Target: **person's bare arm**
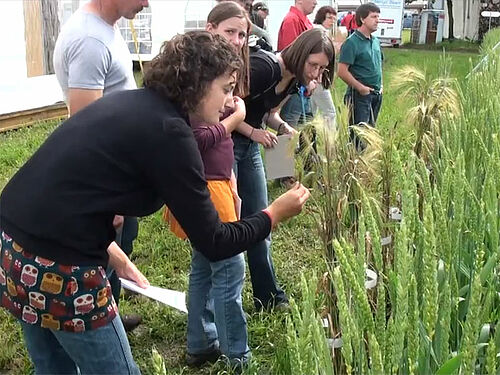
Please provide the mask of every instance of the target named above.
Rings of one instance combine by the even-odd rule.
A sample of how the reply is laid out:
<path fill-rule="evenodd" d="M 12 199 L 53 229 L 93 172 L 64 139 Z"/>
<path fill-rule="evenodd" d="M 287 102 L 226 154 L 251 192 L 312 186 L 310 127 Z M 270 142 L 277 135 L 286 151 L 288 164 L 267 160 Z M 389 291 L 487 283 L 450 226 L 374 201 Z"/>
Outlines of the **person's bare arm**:
<path fill-rule="evenodd" d="M 234 112 L 228 117 L 221 121 L 221 124 L 225 127 L 227 135 L 231 133 L 244 121 L 246 114 L 246 110 L 244 100 L 236 96 L 234 98 Z"/>
<path fill-rule="evenodd" d="M 270 148 L 274 147 L 277 143 L 277 139 L 276 135 L 269 131 L 265 129 L 257 129 L 245 122 L 242 122 L 237 126 L 236 131 L 255 142 L 256 142 L 262 145 L 266 148 Z"/>
<path fill-rule="evenodd" d="M 268 112 L 264 118 L 264 122 L 270 127 L 277 131 L 278 135 L 285 134 L 294 134 L 298 132 L 291 126 L 281 118 L 280 113 L 281 109 L 286 102 L 290 99 L 290 95 L 287 95 L 281 102 L 278 106 L 272 109 Z"/>
<path fill-rule="evenodd" d="M 338 70 L 337 74 L 345 83 L 352 87 L 356 90 L 362 95 L 368 95 L 374 89 L 364 85 L 360 82 L 348 71 L 349 65 L 344 63 L 338 63 Z"/>
<path fill-rule="evenodd" d="M 109 259 L 108 263 L 114 269 L 118 276 L 136 282 L 140 287 L 145 288 L 149 286 L 149 282 L 145 276 L 138 269 L 134 264 L 117 244 L 114 240 L 109 246 L 107 250 L 109 255 Z"/>
<path fill-rule="evenodd" d="M 235 112 L 230 116 L 221 122 L 225 126 L 227 132 L 230 128 L 231 124 L 235 122 L 233 118 L 237 118 L 236 114 L 241 113 L 241 107 L 243 110 L 243 117 L 231 131 L 235 130 L 239 133 L 255 142 L 262 144 L 265 148 L 269 148 L 274 146 L 277 142 L 276 136 L 272 133 L 264 129 L 257 129 L 250 125 L 244 121 L 246 113 L 246 108 L 243 100 L 235 96 Z"/>
<path fill-rule="evenodd" d="M 74 115 L 75 113 L 97 100 L 103 96 L 103 90 L 87 89 L 83 89 L 69 88 L 67 95 L 67 103 L 70 116 Z"/>
<path fill-rule="evenodd" d="M 277 131 L 278 135 L 287 134 L 294 134 L 298 132 L 280 117 L 280 106 L 271 110 L 266 120 L 266 124 Z"/>

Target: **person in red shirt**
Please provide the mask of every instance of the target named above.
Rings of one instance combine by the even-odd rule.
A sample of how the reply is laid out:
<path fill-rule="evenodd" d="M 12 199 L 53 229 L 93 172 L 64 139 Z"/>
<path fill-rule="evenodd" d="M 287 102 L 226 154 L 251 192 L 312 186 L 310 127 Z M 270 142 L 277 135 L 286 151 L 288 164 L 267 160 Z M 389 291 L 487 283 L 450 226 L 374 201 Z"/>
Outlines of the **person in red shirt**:
<path fill-rule="evenodd" d="M 355 18 L 355 13 L 349 12 L 348 13 L 348 14 L 344 16 L 342 20 L 340 25 L 343 26 L 345 26 L 349 34 L 353 33 L 358 27 Z"/>
<path fill-rule="evenodd" d="M 306 17 L 313 12 L 317 4 L 317 0 L 295 0 L 295 6 L 291 6 L 281 25 L 278 36 L 278 51 L 281 51 L 289 45 L 302 33 L 313 28 L 311 21 Z M 309 88 L 301 88 L 300 91 L 292 95 L 289 99 L 283 106 L 280 113 L 283 120 L 291 126 L 296 127 L 300 124 L 305 123 L 307 119 L 312 118 L 309 94 L 315 85 L 314 81 Z"/>
<path fill-rule="evenodd" d="M 349 30 L 349 27 L 351 23 L 352 18 L 353 20 L 353 15 L 351 11 L 350 11 L 343 17 L 342 18 L 340 24 L 340 26 L 344 26 L 345 27 Z"/>
<path fill-rule="evenodd" d="M 294 41 L 302 32 L 309 30 L 313 28 L 311 21 L 306 17 L 313 12 L 317 4 L 317 0 L 295 0 L 295 6 L 291 6 L 281 25 L 278 36 L 278 51 L 281 51 Z"/>

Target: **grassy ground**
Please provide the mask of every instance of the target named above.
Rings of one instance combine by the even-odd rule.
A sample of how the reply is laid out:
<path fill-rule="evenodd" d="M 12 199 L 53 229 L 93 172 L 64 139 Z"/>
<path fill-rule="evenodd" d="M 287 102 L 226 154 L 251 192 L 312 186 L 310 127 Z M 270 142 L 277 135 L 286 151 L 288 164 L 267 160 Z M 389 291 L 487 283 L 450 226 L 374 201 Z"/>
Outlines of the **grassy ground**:
<path fill-rule="evenodd" d="M 462 52 L 477 53 L 479 49 L 479 43 L 477 42 L 465 40 L 444 40 L 443 42 L 434 44 L 417 44 L 411 43 L 411 29 L 403 29 L 402 34 L 402 48 L 408 49 L 431 50 L 444 51 L 451 52 L 453 51 L 458 52 Z"/>
<path fill-rule="evenodd" d="M 383 102 L 381 111 L 378 122 L 383 126 L 392 126 L 403 121 L 406 115 L 406 106 L 391 89 L 391 82 L 396 79 L 395 72 L 398 69 L 406 65 L 414 65 L 425 70 L 430 74 L 437 77 L 444 61 L 449 65 L 450 74 L 459 81 L 463 81 L 471 69 L 478 61 L 477 55 L 472 53 L 454 52 L 444 53 L 439 51 L 410 50 L 391 48 L 383 48 L 384 59 L 383 72 Z M 345 83 L 340 79 L 336 79 L 334 93 L 337 97 L 337 101 L 341 101 L 345 91 L 346 87 Z"/>
<path fill-rule="evenodd" d="M 223 374 L 228 373 L 215 367 L 198 370 L 191 370 L 184 366 L 186 316 L 147 299 L 134 297 L 121 299 L 121 311 L 139 313 L 144 316 L 144 325 L 129 335 L 134 356 L 144 374 L 154 373 L 151 351 L 155 347 L 164 358 L 168 374 Z M 132 258 L 153 284 L 179 290 L 186 290 L 190 256 L 189 247 L 168 233 L 158 213 L 140 220 L 140 230 Z M 314 270 L 320 275 L 324 270 L 322 251 L 310 213 L 306 210 L 304 214 L 279 227 L 273 235 L 273 258 L 278 278 L 288 294 L 297 299 L 301 297 L 297 289 L 301 274 L 307 270 Z M 385 132 L 395 124 L 404 122 L 407 106 L 391 92 L 389 83 L 394 78 L 394 71 L 403 65 L 412 64 L 436 74 L 441 63 L 441 53 L 436 51 L 422 51 L 394 49 L 384 49 L 384 102 L 378 123 Z M 247 281 L 244 292 L 244 307 L 248 314 L 250 344 L 254 355 L 254 373 L 271 374 L 275 350 L 283 344 L 284 316 L 278 313 L 264 314 L 255 312 L 251 300 L 251 286 Z M 46 123 L 35 127 L 14 131 L 0 135 L 0 190 L 8 180 L 58 124 Z M 4 343 L 0 354 L 0 373 L 25 374 L 30 372 L 31 366 L 24 348 L 19 328 L 13 319 L 0 309 L 0 342 Z M 449 53 L 451 72 L 458 80 L 463 80 L 472 65 L 477 59 L 477 55 L 462 53 Z M 334 92 L 339 101 L 342 96 L 346 86 L 337 79 Z M 271 198 L 280 193 L 280 189 L 270 185 Z"/>

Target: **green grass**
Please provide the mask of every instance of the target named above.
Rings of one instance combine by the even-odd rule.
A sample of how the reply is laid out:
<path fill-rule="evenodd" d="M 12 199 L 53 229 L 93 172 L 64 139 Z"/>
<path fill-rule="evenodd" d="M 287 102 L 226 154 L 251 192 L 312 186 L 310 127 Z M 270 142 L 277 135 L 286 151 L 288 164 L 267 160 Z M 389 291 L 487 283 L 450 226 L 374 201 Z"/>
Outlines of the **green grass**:
<path fill-rule="evenodd" d="M 402 48 L 409 49 L 430 50 L 430 51 L 434 50 L 441 51 L 445 50 L 447 52 L 462 52 L 477 53 L 479 50 L 479 43 L 475 41 L 465 40 L 461 39 L 449 40 L 445 40 L 440 43 L 430 44 L 416 44 L 411 42 L 411 29 L 402 29 Z"/>
<path fill-rule="evenodd" d="M 134 356 L 144 374 L 153 374 L 152 349 L 156 348 L 164 358 L 168 374 L 226 374 L 225 370 L 215 367 L 209 367 L 202 370 L 191 370 L 184 366 L 186 323 L 186 316 L 142 297 L 122 298 L 120 305 L 122 312 L 128 313 L 132 312 L 142 314 L 145 322 L 129 336 Z M 302 273 L 314 271 L 318 276 L 326 271 L 320 241 L 307 208 L 302 215 L 280 226 L 273 234 L 273 259 L 278 279 L 288 294 L 297 300 L 301 300 L 299 287 Z M 190 258 L 189 247 L 172 236 L 161 221 L 160 213 L 140 220 L 140 230 L 132 258 L 153 284 L 179 290 L 186 290 Z M 251 299 L 251 285 L 249 281 L 245 285 L 243 303 L 248 316 L 250 346 L 253 352 L 254 363 L 251 373 L 272 374 L 275 352 L 283 347 L 286 330 L 284 314 L 264 314 L 255 312 Z M 395 69 L 407 64 L 412 64 L 436 73 L 440 65 L 441 52 L 413 50 L 384 49 L 384 101 L 379 121 L 383 132 L 389 131 L 393 124 L 404 121 L 408 106 L 394 95 L 389 86 Z M 56 123 L 46 123 L 0 135 L 0 190 L 17 169 L 23 164 L 57 125 Z M 30 363 L 23 345 L 18 325 L 7 313 L 0 309 L 0 340 L 4 347 L 0 352 L 0 373 L 25 374 L 30 372 Z M 450 53 L 451 72 L 459 81 L 463 80 L 471 66 L 477 59 L 476 54 Z M 337 98 L 341 100 L 346 86 L 337 78 L 334 91 Z M 269 187 L 271 199 L 279 194 L 280 189 L 273 185 Z"/>
<path fill-rule="evenodd" d="M 460 39 L 450 40 L 445 40 L 440 43 L 430 44 L 417 44 L 411 43 L 411 34 L 410 30 L 403 30 L 403 48 L 411 49 L 426 50 L 431 50 L 451 52 L 460 52 L 477 53 L 479 50 L 479 43 L 474 41 L 464 40 Z"/>
<path fill-rule="evenodd" d="M 407 65 L 415 65 L 416 67 L 425 69 L 433 76 L 437 77 L 442 63 L 443 52 L 439 51 L 409 50 L 390 48 L 383 48 L 384 59 L 383 66 L 383 102 L 378 122 L 381 127 L 391 127 L 398 123 L 403 122 L 406 116 L 406 109 L 409 107 L 403 103 L 391 89 L 391 82 L 397 78 L 393 72 L 400 67 Z M 449 60 L 451 76 L 455 78 L 460 82 L 464 81 L 466 76 L 474 65 L 478 62 L 478 55 L 474 53 L 454 52 L 445 54 Z M 346 89 L 346 85 L 341 79 L 335 79 L 335 86 L 334 95 L 337 96 L 337 101 L 341 101 Z"/>
<path fill-rule="evenodd" d="M 434 51 L 458 52 L 477 53 L 479 50 L 479 42 L 473 41 L 458 39 L 450 41 L 451 40 L 444 40 L 443 42 L 434 44 L 417 44 L 411 43 L 411 29 L 402 29 L 402 44 L 401 48 L 408 49 L 414 49 Z"/>

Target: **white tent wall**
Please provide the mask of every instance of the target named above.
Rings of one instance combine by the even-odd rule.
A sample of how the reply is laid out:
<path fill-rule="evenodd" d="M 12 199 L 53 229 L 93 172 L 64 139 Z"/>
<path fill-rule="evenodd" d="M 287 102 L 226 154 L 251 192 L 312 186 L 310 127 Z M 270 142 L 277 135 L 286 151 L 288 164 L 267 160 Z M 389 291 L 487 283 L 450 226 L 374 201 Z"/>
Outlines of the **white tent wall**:
<path fill-rule="evenodd" d="M 464 39 L 477 40 L 479 32 L 479 20 L 481 9 L 481 4 L 480 0 L 453 0 L 454 37 L 458 39 Z M 449 38 L 449 21 L 447 3 L 448 2 L 444 1 L 445 18 L 444 31 L 444 37 L 445 39 Z"/>
<path fill-rule="evenodd" d="M 58 102 L 62 101 L 62 93 L 54 75 L 38 75 L 28 78 L 27 45 L 25 32 L 26 28 L 25 19 L 25 5 L 30 5 L 29 0 L 25 3 L 21 0 L 0 0 L 0 14 L 4 14 L 4 28 L 6 37 L 0 55 L 0 114 L 11 114 L 22 111 L 51 106 Z M 52 111 L 46 111 L 48 117 Z M 34 113 L 35 118 L 44 118 L 38 117 Z M 0 124 L 1 129 L 5 124 Z"/>
<path fill-rule="evenodd" d="M 165 40 L 168 40 L 178 33 L 182 33 L 189 29 L 191 25 L 196 23 L 201 27 L 204 23 L 209 12 L 216 3 L 215 0 L 150 0 L 149 3 L 151 8 L 152 18 L 151 22 L 152 52 L 153 58 L 159 51 L 161 46 Z"/>
<path fill-rule="evenodd" d="M 0 81 L 4 84 L 14 83 L 20 78 L 25 78 L 27 75 L 25 38 L 24 21 L 23 2 L 19 0 L 0 0 L 0 14 L 4 15 L 3 24 L 3 28 L 5 37 L 3 40 L 3 45 L 0 51 Z"/>
<path fill-rule="evenodd" d="M 1 80 L 2 85 L 16 82 L 20 79 L 27 78 L 26 47 L 24 10 L 22 0 L 0 0 L 0 14 L 4 15 L 4 21 L 3 21 L 6 38 L 4 38 L 3 47 L 0 51 L 0 68 Z M 59 18 L 61 25 L 68 19 L 72 12 L 78 8 L 79 0 L 59 0 L 58 9 L 59 7 Z"/>

